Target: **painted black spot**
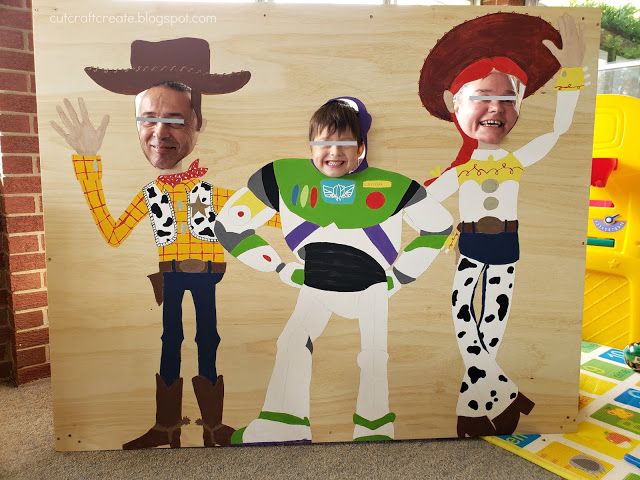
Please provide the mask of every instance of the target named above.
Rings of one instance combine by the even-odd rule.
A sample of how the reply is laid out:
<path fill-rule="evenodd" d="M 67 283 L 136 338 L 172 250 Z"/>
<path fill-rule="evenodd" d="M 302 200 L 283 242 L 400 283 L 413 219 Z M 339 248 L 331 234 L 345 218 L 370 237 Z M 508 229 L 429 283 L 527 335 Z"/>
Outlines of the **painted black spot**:
<path fill-rule="evenodd" d="M 468 406 L 472 409 L 477 411 L 478 409 L 478 404 L 475 400 L 471 400 L 473 401 L 468 402 Z"/>
<path fill-rule="evenodd" d="M 197 218 L 193 220 L 196 225 L 200 225 L 204 220 L 204 218 L 200 217 L 198 218 Z"/>
<path fill-rule="evenodd" d="M 466 349 L 468 353 L 476 355 L 479 355 L 481 351 L 481 348 L 478 346 L 470 346 Z"/>
<path fill-rule="evenodd" d="M 161 203 L 166 204 L 170 203 L 169 202 L 169 198 L 168 195 L 164 194 L 163 194 L 161 199 Z"/>
<path fill-rule="evenodd" d="M 458 290 L 454 290 L 452 294 L 452 306 L 455 307 L 457 303 Z"/>
<path fill-rule="evenodd" d="M 483 339 L 485 335 L 484 334 L 483 332 L 480 332 L 479 335 L 481 339 Z"/>
<path fill-rule="evenodd" d="M 514 393 L 510 394 L 510 399 L 515 399 L 517 395 L 514 391 Z"/>
<path fill-rule="evenodd" d="M 486 316 L 484 320 L 486 323 L 490 323 L 495 319 L 495 315 L 491 314 L 491 315 Z"/>
<path fill-rule="evenodd" d="M 487 402 L 485 405 L 486 410 L 488 410 L 488 411 L 492 409 L 493 405 L 493 403 L 491 402 Z"/>
<path fill-rule="evenodd" d="M 511 282 L 508 287 L 511 289 L 512 287 L 513 289 L 513 285 Z"/>
<path fill-rule="evenodd" d="M 503 375 L 499 375 L 498 380 L 502 382 L 508 382 L 508 379 Z"/>
<path fill-rule="evenodd" d="M 494 398 L 493 401 L 497 403 L 498 402 L 498 398 Z"/>
<path fill-rule="evenodd" d="M 487 377 L 486 376 L 486 371 L 476 368 L 478 367 L 472 366 L 467 371 L 468 376 L 469 376 L 472 383 L 473 384 L 474 384 L 481 378 Z"/>
<path fill-rule="evenodd" d="M 469 387 L 467 383 L 466 382 L 462 382 L 460 389 L 460 393 L 463 393 L 468 390 Z"/>
<path fill-rule="evenodd" d="M 306 345 L 305 345 L 308 350 L 309 350 L 312 355 L 313 353 L 313 344 L 310 338 L 309 336 Z"/>
<path fill-rule="evenodd" d="M 514 268 L 515 267 L 512 266 L 508 267 L 507 271 L 510 275 L 511 274 L 514 272 Z"/>
<path fill-rule="evenodd" d="M 151 187 L 147 189 L 147 193 L 149 198 L 153 198 L 157 196 L 157 193 L 154 187 Z"/>
<path fill-rule="evenodd" d="M 172 225 L 174 222 L 173 218 L 169 217 L 163 225 L 163 227 L 167 227 L 166 228 Z"/>
<path fill-rule="evenodd" d="M 204 190 L 206 191 L 210 191 L 211 189 L 211 185 L 210 185 L 206 183 L 202 183 L 201 185 Z"/>
<path fill-rule="evenodd" d="M 499 343 L 499 339 L 498 338 L 494 338 L 490 341 L 489 345 L 490 347 L 494 347 Z"/>
<path fill-rule="evenodd" d="M 170 236 L 171 234 L 171 232 L 164 231 L 159 229 L 158 231 L 157 229 L 157 234 L 159 237 L 163 237 Z"/>
<path fill-rule="evenodd" d="M 203 236 L 212 237 L 212 238 L 216 236 L 214 234 L 210 227 L 208 227 L 206 228 L 200 232 L 199 231 L 199 235 Z"/>
<path fill-rule="evenodd" d="M 191 193 L 195 193 L 194 194 L 198 191 L 199 187 L 197 184 L 192 190 Z"/>
<path fill-rule="evenodd" d="M 202 203 L 206 203 L 207 199 L 206 197 L 202 197 L 201 199 Z"/>
<path fill-rule="evenodd" d="M 161 218 L 162 216 L 162 211 L 159 205 L 155 204 L 154 203 L 151 207 L 151 211 L 157 218 Z"/>
<path fill-rule="evenodd" d="M 461 319 L 466 322 L 468 322 L 471 320 L 471 316 L 469 310 L 469 306 L 467 305 L 463 305 L 459 311 L 457 315 L 457 318 Z"/>
<path fill-rule="evenodd" d="M 489 279 L 489 284 L 493 284 L 496 285 L 500 284 L 501 278 L 499 277 L 491 277 L 493 278 Z"/>
<path fill-rule="evenodd" d="M 479 342 L 476 340 L 474 340 L 473 343 L 476 344 Z"/>
<path fill-rule="evenodd" d="M 478 265 L 474 263 L 465 258 L 463 258 L 460 262 L 458 266 L 458 271 L 462 271 L 468 268 L 474 268 Z"/>
<path fill-rule="evenodd" d="M 216 217 L 216 216 L 215 212 L 211 211 L 210 211 L 208 215 L 208 220 L 210 223 L 214 221 Z"/>
<path fill-rule="evenodd" d="M 509 299 L 507 295 L 502 294 L 498 296 L 496 300 L 499 305 L 498 315 L 499 321 L 503 321 L 508 311 L 509 303 Z"/>
<path fill-rule="evenodd" d="M 466 334 L 466 332 L 464 331 L 462 331 L 457 334 L 458 339 L 459 338 L 463 338 Z"/>
<path fill-rule="evenodd" d="M 464 282 L 464 286 L 468 286 L 473 282 L 473 278 L 469 278 Z"/>
<path fill-rule="evenodd" d="M 493 389 L 490 393 L 490 396 L 495 397 L 497 394 L 498 393 L 494 390 Z"/>

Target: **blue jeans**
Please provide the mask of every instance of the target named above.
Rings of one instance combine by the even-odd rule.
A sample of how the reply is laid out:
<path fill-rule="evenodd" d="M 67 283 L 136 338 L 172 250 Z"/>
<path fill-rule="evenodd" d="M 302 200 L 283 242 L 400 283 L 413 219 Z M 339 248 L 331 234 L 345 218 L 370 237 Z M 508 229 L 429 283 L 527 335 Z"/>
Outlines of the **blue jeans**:
<path fill-rule="evenodd" d="M 196 332 L 195 341 L 197 345 L 199 375 L 206 377 L 215 384 L 217 380 L 216 363 L 216 354 L 220 339 L 217 329 L 217 324 L 215 302 L 215 286 L 223 277 L 224 273 L 202 273 L 164 272 L 164 291 L 162 349 L 160 367 L 160 375 L 167 386 L 172 385 L 174 381 L 180 377 L 181 351 L 181 345 L 184 338 L 182 320 L 182 301 L 186 290 L 191 291 L 196 313 Z"/>

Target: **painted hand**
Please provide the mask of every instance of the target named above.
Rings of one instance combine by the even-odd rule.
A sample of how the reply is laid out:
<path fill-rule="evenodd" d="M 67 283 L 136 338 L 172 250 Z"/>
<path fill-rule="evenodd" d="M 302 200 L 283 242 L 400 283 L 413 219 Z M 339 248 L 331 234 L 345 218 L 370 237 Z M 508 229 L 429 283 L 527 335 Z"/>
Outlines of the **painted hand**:
<path fill-rule="evenodd" d="M 577 24 L 573 17 L 565 13 L 559 19 L 560 26 L 559 30 L 562 40 L 563 49 L 559 49 L 549 40 L 543 40 L 543 43 L 556 58 L 562 67 L 578 67 L 583 65 L 585 47 L 582 30 L 581 26 Z"/>
<path fill-rule="evenodd" d="M 86 107 L 82 98 L 78 98 L 78 102 L 81 116 L 80 120 L 70 101 L 65 98 L 64 105 L 66 108 L 66 113 L 60 105 L 56 106 L 59 117 L 66 130 L 52 120 L 50 123 L 52 127 L 66 142 L 77 154 L 82 155 L 92 156 L 96 155 L 101 146 L 109 121 L 109 116 L 105 114 L 97 130 L 90 121 Z"/>
<path fill-rule="evenodd" d="M 402 285 L 394 273 L 392 269 L 391 269 L 386 272 L 387 282 L 387 292 L 389 298 L 395 294 L 400 289 Z"/>
<path fill-rule="evenodd" d="M 288 285 L 292 286 L 296 288 L 300 288 L 304 282 L 304 265 L 297 262 L 289 262 L 278 272 L 282 282 Z"/>

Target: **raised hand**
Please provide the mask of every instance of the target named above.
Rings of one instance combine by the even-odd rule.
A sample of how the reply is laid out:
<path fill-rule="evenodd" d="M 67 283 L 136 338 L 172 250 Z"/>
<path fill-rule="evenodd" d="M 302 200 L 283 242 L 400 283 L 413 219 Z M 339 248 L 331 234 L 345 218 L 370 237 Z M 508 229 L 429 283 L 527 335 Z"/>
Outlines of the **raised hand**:
<path fill-rule="evenodd" d="M 105 114 L 97 130 L 91 122 L 84 102 L 82 98 L 77 99 L 81 116 L 80 120 L 70 101 L 65 98 L 63 102 L 67 112 L 60 105 L 55 106 L 61 121 L 65 128 L 64 129 L 54 121 L 49 122 L 52 127 L 66 142 L 77 154 L 82 155 L 92 156 L 96 155 L 101 146 L 109 121 L 109 116 Z"/>
<path fill-rule="evenodd" d="M 569 14 L 565 13 L 559 18 L 559 30 L 562 40 L 562 49 L 558 49 L 550 40 L 543 40 L 543 43 L 556 58 L 562 67 L 579 67 L 583 65 L 585 46 L 581 27 Z"/>

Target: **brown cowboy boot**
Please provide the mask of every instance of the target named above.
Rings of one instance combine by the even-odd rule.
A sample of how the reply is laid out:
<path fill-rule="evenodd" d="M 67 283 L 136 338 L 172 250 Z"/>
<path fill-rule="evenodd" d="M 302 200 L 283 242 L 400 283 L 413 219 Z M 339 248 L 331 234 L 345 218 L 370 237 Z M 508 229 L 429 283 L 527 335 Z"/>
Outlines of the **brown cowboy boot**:
<path fill-rule="evenodd" d="M 223 376 L 218 376 L 215 386 L 208 378 L 201 376 L 194 376 L 192 380 L 194 390 L 201 413 L 202 418 L 197 420 L 196 424 L 203 426 L 203 439 L 205 447 L 212 447 L 216 445 L 225 446 L 230 445 L 231 436 L 235 430 L 227 425 L 222 424 L 223 406 L 224 391 Z"/>
<path fill-rule="evenodd" d="M 181 419 L 182 401 L 183 379 L 179 378 L 169 387 L 167 387 L 160 375 L 156 374 L 156 424 L 143 435 L 123 445 L 122 449 L 140 449 L 153 448 L 169 444 L 171 448 L 180 448 L 181 426 L 190 423 L 188 418 Z"/>

